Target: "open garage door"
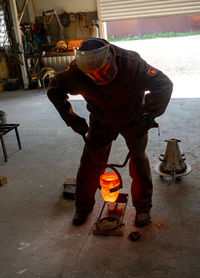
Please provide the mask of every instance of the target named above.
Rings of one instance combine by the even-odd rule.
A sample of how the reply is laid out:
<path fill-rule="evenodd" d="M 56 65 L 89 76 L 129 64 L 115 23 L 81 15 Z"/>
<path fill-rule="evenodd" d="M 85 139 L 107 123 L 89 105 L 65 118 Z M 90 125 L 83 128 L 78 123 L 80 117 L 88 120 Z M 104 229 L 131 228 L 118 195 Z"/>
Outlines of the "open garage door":
<path fill-rule="evenodd" d="M 196 0 L 192 1 L 192 0 L 187 1 L 183 0 L 160 0 L 155 1 L 147 0 L 146 1 L 140 0 L 97 0 L 97 7 L 99 20 L 103 22 L 122 20 L 134 19 L 145 18 L 159 17 L 168 16 L 181 15 L 196 14 L 200 13 L 200 1 Z"/>

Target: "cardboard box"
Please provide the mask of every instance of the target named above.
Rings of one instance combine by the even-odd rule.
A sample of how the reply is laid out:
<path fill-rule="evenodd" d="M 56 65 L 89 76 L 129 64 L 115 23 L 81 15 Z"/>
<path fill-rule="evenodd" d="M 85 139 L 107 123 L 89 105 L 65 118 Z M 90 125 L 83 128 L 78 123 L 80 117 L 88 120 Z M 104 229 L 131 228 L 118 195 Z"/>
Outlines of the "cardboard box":
<path fill-rule="evenodd" d="M 73 50 L 75 48 L 80 46 L 82 41 L 84 40 L 82 39 L 69 39 L 67 43 L 68 47 L 68 50 Z"/>
<path fill-rule="evenodd" d="M 7 79 L 9 78 L 9 74 L 8 65 L 6 58 L 6 55 L 4 54 L 0 54 L 0 80 Z"/>
<path fill-rule="evenodd" d="M 4 90 L 4 83 L 2 82 L 0 82 L 0 92 Z"/>

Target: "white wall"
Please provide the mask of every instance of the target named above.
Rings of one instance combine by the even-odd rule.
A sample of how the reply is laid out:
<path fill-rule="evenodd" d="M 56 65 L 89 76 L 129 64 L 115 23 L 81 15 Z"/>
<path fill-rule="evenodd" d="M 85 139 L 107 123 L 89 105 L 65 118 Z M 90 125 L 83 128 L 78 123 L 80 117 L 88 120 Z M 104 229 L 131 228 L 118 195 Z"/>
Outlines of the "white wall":
<path fill-rule="evenodd" d="M 69 13 L 72 12 L 78 13 L 79 12 L 88 12 L 95 11 L 97 10 L 96 1 L 97 0 L 32 0 L 34 7 L 36 17 L 37 16 L 41 16 L 43 11 L 48 10 L 55 9 L 58 14 L 60 14 L 65 11 Z"/>

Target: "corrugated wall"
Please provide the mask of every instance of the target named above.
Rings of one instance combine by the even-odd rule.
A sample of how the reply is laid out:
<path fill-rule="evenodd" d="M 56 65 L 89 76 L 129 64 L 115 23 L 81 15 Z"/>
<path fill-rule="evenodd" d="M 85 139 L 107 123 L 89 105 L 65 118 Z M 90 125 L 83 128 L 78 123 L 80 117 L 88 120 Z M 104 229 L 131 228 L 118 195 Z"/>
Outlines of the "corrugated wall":
<path fill-rule="evenodd" d="M 114 35 L 116 38 L 124 36 L 131 36 L 148 34 L 157 33 L 164 33 L 172 31 L 175 32 L 184 32 L 200 30 L 200 15 L 189 15 L 187 16 L 176 16 L 157 18 L 153 18 L 133 20 L 119 21 L 107 22 L 107 31 L 108 37 Z"/>
<path fill-rule="evenodd" d="M 185 15 L 197 13 L 200 13 L 200 0 L 189 0 L 191 1 L 185 0 L 149 0 L 148 1 L 142 0 L 103 0 L 97 0 L 97 4 L 99 19 L 106 22 L 111 21 L 131 19 L 147 18 L 167 16 L 181 15 Z"/>

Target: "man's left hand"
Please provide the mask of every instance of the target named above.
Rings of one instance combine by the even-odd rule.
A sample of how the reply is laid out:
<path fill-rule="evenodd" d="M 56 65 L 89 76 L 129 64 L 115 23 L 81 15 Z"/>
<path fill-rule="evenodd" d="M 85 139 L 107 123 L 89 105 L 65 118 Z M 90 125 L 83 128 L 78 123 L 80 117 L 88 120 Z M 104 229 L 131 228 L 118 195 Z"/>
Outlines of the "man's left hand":
<path fill-rule="evenodd" d="M 137 116 L 134 123 L 137 133 L 144 133 L 148 131 L 149 129 L 158 127 L 158 123 L 156 123 L 154 119 L 151 115 L 152 114 L 147 113 L 143 113 L 143 114 Z"/>

